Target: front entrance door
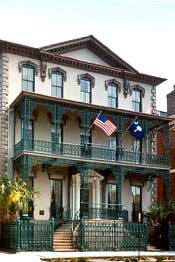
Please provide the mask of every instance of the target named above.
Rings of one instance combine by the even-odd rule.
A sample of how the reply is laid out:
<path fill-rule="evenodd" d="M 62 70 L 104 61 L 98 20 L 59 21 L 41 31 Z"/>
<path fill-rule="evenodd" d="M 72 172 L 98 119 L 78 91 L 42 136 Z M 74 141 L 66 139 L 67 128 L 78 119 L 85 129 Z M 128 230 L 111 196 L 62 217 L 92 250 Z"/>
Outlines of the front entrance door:
<path fill-rule="evenodd" d="M 50 209 L 51 217 L 58 219 L 63 210 L 62 192 L 63 183 L 64 182 L 60 179 L 51 179 L 51 207 Z"/>

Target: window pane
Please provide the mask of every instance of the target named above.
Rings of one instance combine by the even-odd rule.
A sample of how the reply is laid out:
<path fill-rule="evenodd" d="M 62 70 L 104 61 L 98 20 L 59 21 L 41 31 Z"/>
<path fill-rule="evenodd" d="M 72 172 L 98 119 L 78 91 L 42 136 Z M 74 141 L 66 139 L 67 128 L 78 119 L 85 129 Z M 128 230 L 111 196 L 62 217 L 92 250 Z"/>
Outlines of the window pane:
<path fill-rule="evenodd" d="M 135 110 L 136 112 L 140 112 L 140 103 L 135 103 Z"/>
<path fill-rule="evenodd" d="M 27 91 L 27 81 L 23 80 L 22 83 L 22 89 Z"/>
<path fill-rule="evenodd" d="M 91 84 L 89 80 L 82 79 L 81 81 L 81 85 L 80 89 L 81 93 L 80 96 L 81 102 L 91 103 L 90 102 L 90 96 L 91 88 L 90 84 Z"/>
<path fill-rule="evenodd" d="M 27 91 L 32 92 L 34 91 L 34 68 L 29 67 L 27 66 L 23 66 L 22 71 L 22 89 Z"/>
<path fill-rule="evenodd" d="M 55 96 L 56 98 L 56 86 L 52 86 L 52 96 Z"/>
<path fill-rule="evenodd" d="M 32 68 L 28 68 L 28 80 L 33 81 L 33 77 L 34 71 Z"/>
<path fill-rule="evenodd" d="M 23 67 L 22 72 L 22 78 L 27 80 L 27 68 Z"/>
<path fill-rule="evenodd" d="M 61 88 L 59 87 L 57 87 L 57 97 L 61 98 L 62 97 L 61 94 L 62 96 L 61 92 Z"/>
<path fill-rule="evenodd" d="M 108 96 L 115 97 L 116 97 L 116 87 L 114 86 L 108 86 Z"/>
<path fill-rule="evenodd" d="M 132 109 L 137 112 L 140 112 L 141 110 L 141 94 L 140 90 L 133 90 L 132 97 Z"/>
<path fill-rule="evenodd" d="M 29 92 L 33 92 L 33 82 L 29 82 L 28 80 L 27 85 L 28 85 L 27 88 Z"/>
<path fill-rule="evenodd" d="M 56 87 L 56 73 L 55 75 L 53 72 L 51 81 L 52 85 L 55 85 Z"/>
<path fill-rule="evenodd" d="M 141 93 L 140 95 L 140 91 L 136 91 L 138 92 L 135 92 L 135 101 L 140 102 L 141 98 L 140 100 Z"/>
<path fill-rule="evenodd" d="M 116 149 L 116 137 L 114 136 L 110 136 L 108 142 L 109 148 L 112 149 Z"/>
<path fill-rule="evenodd" d="M 62 96 L 63 81 L 62 80 L 62 74 L 56 73 L 52 73 L 51 86 L 52 84 L 51 89 L 52 89 L 51 92 L 52 96 L 58 97 L 61 98 Z"/>
<path fill-rule="evenodd" d="M 110 97 L 108 97 L 108 106 L 114 108 L 116 108 L 116 98 Z"/>
<path fill-rule="evenodd" d="M 62 75 L 61 74 L 57 74 L 56 77 L 56 82 L 57 84 L 56 85 L 60 87 L 62 86 Z"/>
<path fill-rule="evenodd" d="M 116 185 L 114 184 L 108 184 L 108 204 L 116 204 L 116 198 L 117 194 L 116 189 Z"/>

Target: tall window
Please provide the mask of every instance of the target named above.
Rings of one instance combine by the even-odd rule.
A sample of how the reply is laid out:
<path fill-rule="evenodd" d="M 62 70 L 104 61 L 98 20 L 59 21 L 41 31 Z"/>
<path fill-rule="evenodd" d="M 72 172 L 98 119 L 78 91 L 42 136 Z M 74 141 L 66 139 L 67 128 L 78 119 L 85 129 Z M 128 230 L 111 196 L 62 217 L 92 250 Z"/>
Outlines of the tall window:
<path fill-rule="evenodd" d="M 32 120 L 31 119 L 29 123 L 28 130 L 32 131 L 31 132 L 31 137 L 29 138 L 33 140 L 34 138 L 34 121 Z M 25 139 L 27 137 L 24 137 L 24 131 L 23 133 L 24 127 L 24 121 L 25 120 L 21 119 L 21 139 Z"/>
<path fill-rule="evenodd" d="M 80 96 L 81 102 L 90 103 L 91 103 L 91 82 L 90 80 L 86 78 L 82 78 L 80 82 L 81 87 L 80 92 Z"/>
<path fill-rule="evenodd" d="M 108 140 L 108 146 L 110 149 L 114 149 L 115 151 L 116 147 L 116 136 L 113 135 L 109 137 Z"/>
<path fill-rule="evenodd" d="M 116 205 L 114 204 L 117 204 L 117 185 L 115 184 L 108 184 L 107 186 L 108 188 L 107 193 L 108 191 L 107 195 L 108 193 L 107 198 L 108 196 L 108 202 L 109 208 L 116 208 Z"/>
<path fill-rule="evenodd" d="M 35 70 L 33 66 L 29 65 L 23 65 L 22 68 L 22 89 L 26 91 L 33 92 L 35 91 Z"/>
<path fill-rule="evenodd" d="M 142 112 L 142 102 L 141 91 L 137 89 L 133 89 L 132 94 L 132 109 L 136 112 Z"/>
<path fill-rule="evenodd" d="M 62 73 L 57 72 L 53 72 L 51 76 L 51 95 L 55 97 L 62 98 L 63 96 L 63 77 Z"/>
<path fill-rule="evenodd" d="M 132 188 L 132 218 L 133 222 L 139 221 L 139 213 L 141 217 L 142 207 L 142 190 L 141 186 L 135 185 L 133 185 Z"/>
<path fill-rule="evenodd" d="M 108 106 L 113 108 L 117 108 L 118 106 L 118 97 L 117 88 L 116 84 L 112 83 L 111 82 L 108 86 Z"/>

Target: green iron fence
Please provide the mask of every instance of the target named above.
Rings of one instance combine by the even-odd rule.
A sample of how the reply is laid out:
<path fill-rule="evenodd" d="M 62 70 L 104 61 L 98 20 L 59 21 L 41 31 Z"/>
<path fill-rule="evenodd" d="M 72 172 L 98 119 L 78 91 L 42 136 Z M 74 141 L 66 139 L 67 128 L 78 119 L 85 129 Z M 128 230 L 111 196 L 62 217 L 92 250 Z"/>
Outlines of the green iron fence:
<path fill-rule="evenodd" d="M 171 224 L 169 221 L 168 228 L 168 244 L 169 250 L 175 250 L 175 223 L 171 222 Z"/>
<path fill-rule="evenodd" d="M 79 245 L 82 250 L 87 251 L 85 250 L 92 251 L 111 251 L 126 250 L 130 251 L 137 250 L 147 250 L 147 224 L 131 223 L 123 223 L 113 222 L 109 223 L 105 222 L 90 222 L 82 221 L 80 224 L 80 241 Z"/>
<path fill-rule="evenodd" d="M 93 144 L 86 145 L 82 144 L 83 145 L 74 144 L 60 143 L 55 145 L 53 142 L 38 140 L 30 140 L 24 141 L 23 139 L 15 145 L 15 154 L 19 153 L 23 150 L 27 150 L 37 152 L 42 152 L 74 157 L 80 157 L 92 159 L 98 159 L 110 161 L 121 162 L 126 162 L 130 163 L 150 165 L 157 166 L 168 166 L 168 158 L 165 156 L 147 154 L 128 151 L 122 148 L 111 149 L 106 146 Z"/>
<path fill-rule="evenodd" d="M 1 226 L 1 245 L 3 248 L 10 249 L 18 251 L 22 250 L 23 251 L 44 250 L 52 251 L 53 250 L 53 246 L 54 224 L 54 219 L 49 220 L 45 221 L 33 220 L 22 220 L 18 219 L 17 221 L 11 222 L 3 222 Z"/>

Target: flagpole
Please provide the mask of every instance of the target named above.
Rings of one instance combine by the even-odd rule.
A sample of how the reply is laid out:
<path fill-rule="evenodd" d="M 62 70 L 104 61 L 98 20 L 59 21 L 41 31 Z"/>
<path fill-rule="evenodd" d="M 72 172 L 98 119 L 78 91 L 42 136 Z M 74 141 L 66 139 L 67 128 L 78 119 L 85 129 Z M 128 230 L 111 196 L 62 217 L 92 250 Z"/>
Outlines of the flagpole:
<path fill-rule="evenodd" d="M 137 115 L 135 118 L 124 132 L 119 141 L 119 145 L 120 143 L 128 130 L 131 126 L 133 123 L 134 122 L 136 121 L 137 117 Z"/>
<path fill-rule="evenodd" d="M 86 134 L 87 136 L 92 127 L 94 123 L 94 121 L 93 121 L 88 130 Z M 96 117 L 95 118 L 95 119 L 99 117 L 98 116 L 102 113 L 101 109 L 100 111 Z"/>

